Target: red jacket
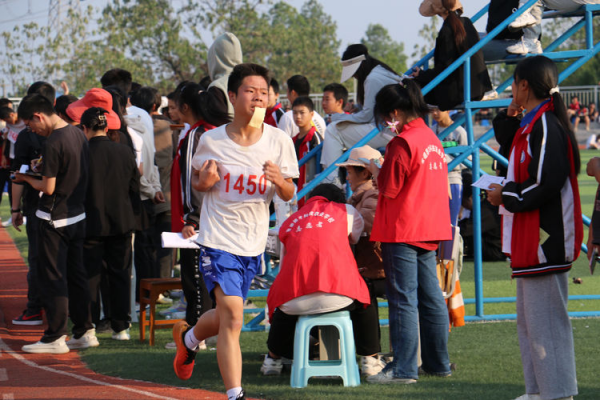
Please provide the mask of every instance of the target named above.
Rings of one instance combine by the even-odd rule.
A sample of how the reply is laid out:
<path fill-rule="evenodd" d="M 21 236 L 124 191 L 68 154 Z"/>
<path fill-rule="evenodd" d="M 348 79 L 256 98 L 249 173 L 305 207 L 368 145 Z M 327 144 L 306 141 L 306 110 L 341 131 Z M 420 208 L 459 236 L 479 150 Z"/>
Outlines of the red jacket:
<path fill-rule="evenodd" d="M 332 202 L 319 195 L 308 200 L 305 206 L 288 218 L 280 228 L 279 235 L 286 251 L 283 258 L 280 271 L 269 291 L 267 301 L 270 318 L 276 308 L 295 298 L 318 292 L 337 294 L 349 297 L 365 304 L 370 304 L 370 298 L 367 286 L 360 275 L 349 244 L 346 205 Z"/>
<path fill-rule="evenodd" d="M 448 196 L 448 174 L 443 147 L 440 141 L 420 117 L 403 126 L 403 131 L 386 146 L 386 156 L 378 178 L 379 196 L 371 237 L 371 241 L 379 241 L 383 243 L 400 243 L 433 242 L 452 239 Z M 410 152 L 409 161 L 398 156 L 400 146 L 408 145 Z"/>

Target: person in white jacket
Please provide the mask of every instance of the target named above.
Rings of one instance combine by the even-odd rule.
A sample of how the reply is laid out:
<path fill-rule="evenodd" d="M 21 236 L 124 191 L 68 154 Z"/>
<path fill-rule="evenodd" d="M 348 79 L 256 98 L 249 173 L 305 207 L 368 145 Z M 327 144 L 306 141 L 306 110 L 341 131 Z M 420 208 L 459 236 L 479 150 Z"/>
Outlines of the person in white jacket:
<path fill-rule="evenodd" d="M 134 264 L 136 272 L 136 300 L 139 301 L 139 284 L 143 278 L 159 278 L 159 268 L 157 260 L 156 250 L 161 243 L 154 243 L 152 234 L 155 222 L 154 204 L 165 202 L 160 181 L 158 169 L 154 161 L 155 151 L 153 126 L 149 113 L 135 106 L 127 107 L 127 113 L 124 117 L 128 129 L 139 135 L 143 139 L 142 154 L 142 162 L 143 174 L 140 178 L 140 195 L 142 202 L 140 231 L 136 231 L 134 243 Z M 150 125 L 143 122 L 146 115 L 150 120 Z"/>
<path fill-rule="evenodd" d="M 361 44 L 352 44 L 343 52 L 342 61 L 343 68 L 341 82 L 353 77 L 357 80 L 357 91 L 358 103 L 362 105 L 362 110 L 354 114 L 340 114 L 332 115 L 332 122 L 327 128 L 324 141 L 321 163 L 325 168 L 333 163 L 343 154 L 344 150 L 352 146 L 376 127 L 373 112 L 376 96 L 380 89 L 387 85 L 401 82 L 401 77 L 390 67 L 369 55 L 367 47 Z M 386 127 L 368 143 L 371 147 L 376 148 L 384 147 L 395 135 Z"/>

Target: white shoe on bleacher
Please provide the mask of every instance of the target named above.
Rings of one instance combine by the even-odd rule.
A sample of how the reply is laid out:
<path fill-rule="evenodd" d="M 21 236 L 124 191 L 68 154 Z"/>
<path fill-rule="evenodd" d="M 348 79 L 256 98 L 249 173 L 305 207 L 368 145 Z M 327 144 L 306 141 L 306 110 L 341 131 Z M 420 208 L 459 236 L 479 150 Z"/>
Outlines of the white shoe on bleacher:
<path fill-rule="evenodd" d="M 529 10 L 528 10 L 518 17 L 512 23 L 508 25 L 508 29 L 513 32 L 522 29 L 536 25 L 538 22 L 534 16 L 533 16 Z"/>
<path fill-rule="evenodd" d="M 543 51 L 540 40 L 534 39 L 526 39 L 522 38 L 522 40 L 513 45 L 507 47 L 506 51 L 511 54 L 521 55 L 530 54 L 541 54 Z"/>

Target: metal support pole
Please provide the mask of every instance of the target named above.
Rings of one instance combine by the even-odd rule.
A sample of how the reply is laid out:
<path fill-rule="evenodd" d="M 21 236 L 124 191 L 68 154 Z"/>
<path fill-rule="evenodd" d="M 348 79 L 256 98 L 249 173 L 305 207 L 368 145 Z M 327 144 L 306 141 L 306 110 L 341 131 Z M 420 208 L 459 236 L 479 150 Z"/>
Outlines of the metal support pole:
<path fill-rule="evenodd" d="M 484 315 L 483 290 L 481 236 L 481 216 L 480 189 L 472 186 L 473 222 L 474 254 L 475 297 L 476 299 L 476 316 L 483 317 Z M 471 101 L 471 59 L 469 56 L 464 63 L 464 99 L 466 105 Z M 474 137 L 472 111 L 468 106 L 465 110 L 468 139 L 469 146 L 474 145 L 475 141 Z M 480 156 L 479 151 L 474 151 L 472 155 L 473 175 L 474 179 L 480 175 Z"/>

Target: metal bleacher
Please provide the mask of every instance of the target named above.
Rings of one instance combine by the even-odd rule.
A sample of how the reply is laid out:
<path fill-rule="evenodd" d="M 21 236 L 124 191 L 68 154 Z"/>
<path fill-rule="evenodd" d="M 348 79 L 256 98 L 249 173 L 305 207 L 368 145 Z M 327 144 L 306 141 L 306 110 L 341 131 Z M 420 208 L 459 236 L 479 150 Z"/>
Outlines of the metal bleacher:
<path fill-rule="evenodd" d="M 492 40 L 514 20 L 535 4 L 538 0 L 530 0 L 490 32 L 421 90 L 425 95 L 458 68 L 464 67 L 464 102 L 459 108 L 464 111 L 454 122 L 438 136 L 442 140 L 459 126 L 464 125 L 468 136 L 468 145 L 447 148 L 446 152 L 456 158 L 447 166 L 450 171 L 461 163 L 471 169 L 475 180 L 484 173 L 480 167 L 480 152 L 484 152 L 504 166 L 508 164 L 507 160 L 486 143 L 494 137 L 494 129 L 490 129 L 476 139 L 474 134 L 473 115 L 482 108 L 496 108 L 507 107 L 511 101 L 510 97 L 487 101 L 472 101 L 470 97 L 470 58 Z M 558 62 L 568 64 L 559 76 L 559 84 L 584 64 L 600 52 L 600 38 L 594 38 L 593 19 L 600 14 L 600 4 L 581 5 L 578 10 L 570 12 L 546 11 L 543 18 L 577 18 L 576 22 L 553 42 L 544 49 L 543 55 Z M 484 315 L 484 303 L 515 302 L 516 297 L 485 298 L 483 291 L 483 276 L 481 242 L 481 213 L 480 202 L 474 199 L 480 199 L 480 189 L 472 187 L 473 205 L 475 298 L 465 300 L 465 304 L 475 304 L 475 315 L 466 316 L 465 321 L 474 321 L 515 319 L 517 314 L 506 314 Z M 335 164 L 346 161 L 352 148 L 363 146 L 378 134 L 378 129 L 374 129 L 313 180 L 305 185 L 298 195 L 299 200 L 305 196 L 327 176 L 336 169 Z M 563 51 L 559 50 L 559 46 L 581 29 L 585 31 L 585 47 L 580 49 Z M 250 310 L 246 312 L 260 312 L 257 316 L 242 329 L 249 331 L 263 330 L 264 310 Z M 322 143 L 300 160 L 298 164 L 302 165 L 314 157 L 320 158 Z M 600 317 L 600 311 L 569 312 L 572 317 Z M 433 50 L 414 65 L 426 69 L 433 56 Z M 569 300 L 600 300 L 600 295 L 569 296 Z M 500 96 L 512 83 L 512 77 L 498 85 L 496 90 Z M 515 63 L 527 56 L 509 56 L 504 59 L 493 63 Z M 471 18 L 474 23 L 488 13 L 488 4 Z M 250 290 L 249 297 L 266 297 L 268 290 Z M 584 224 L 589 225 L 590 219 L 584 215 Z M 587 248 L 584 243 L 582 249 L 587 253 Z M 388 320 L 382 320 L 381 324 L 386 324 Z"/>

